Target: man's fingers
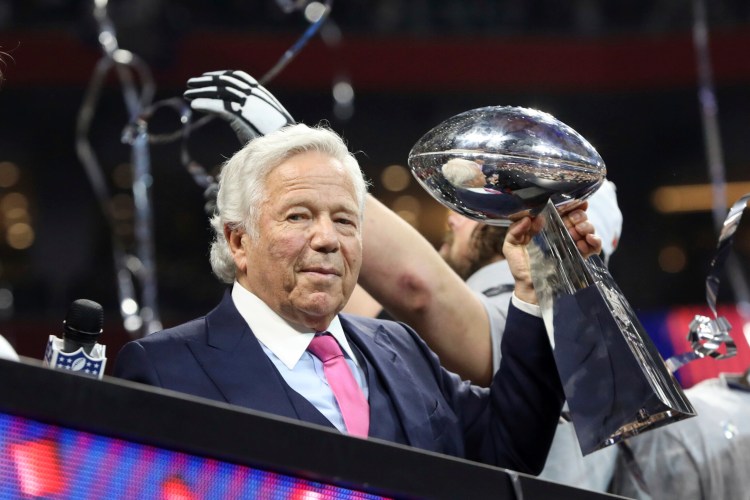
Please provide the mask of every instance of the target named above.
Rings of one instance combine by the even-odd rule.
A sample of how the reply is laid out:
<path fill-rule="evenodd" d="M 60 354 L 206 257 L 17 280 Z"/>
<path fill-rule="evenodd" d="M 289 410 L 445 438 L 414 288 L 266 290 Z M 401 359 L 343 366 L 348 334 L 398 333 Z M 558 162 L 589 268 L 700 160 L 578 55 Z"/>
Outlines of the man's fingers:
<path fill-rule="evenodd" d="M 214 81 L 212 76 L 204 76 L 190 78 L 187 82 L 188 88 L 198 88 L 202 87 L 206 85 L 212 85 Z"/>
<path fill-rule="evenodd" d="M 588 234 L 595 234 L 595 229 L 592 223 L 588 221 L 585 221 L 568 228 L 570 234 L 573 239 L 577 241 L 577 240 L 585 238 Z"/>
<path fill-rule="evenodd" d="M 229 114 L 224 106 L 224 102 L 220 100 L 211 98 L 197 98 L 191 101 L 190 105 L 193 110 L 202 112 L 206 113 L 223 114 Z"/>
<path fill-rule="evenodd" d="M 252 98 L 248 98 L 246 105 L 248 111 L 243 111 L 243 114 L 253 113 L 264 109 L 268 112 L 278 115 L 278 120 L 282 120 L 287 123 L 294 123 L 294 120 L 284 107 L 268 92 L 259 92 L 263 87 L 253 90 Z"/>
<path fill-rule="evenodd" d="M 602 238 L 594 234 L 588 234 L 586 237 L 586 241 L 591 248 L 593 253 L 599 254 L 602 250 Z"/>
<path fill-rule="evenodd" d="M 239 103 L 243 103 L 247 96 L 240 91 L 229 87 L 224 87 L 210 86 L 196 89 L 190 89 L 184 92 L 183 96 L 188 100 L 205 99 L 213 99 Z"/>
<path fill-rule="evenodd" d="M 251 124 L 262 134 L 267 134 L 293 122 L 288 116 L 275 107 L 274 103 L 269 103 L 261 99 L 248 99 L 242 109 L 241 114 L 244 119 Z"/>
<path fill-rule="evenodd" d="M 202 76 L 190 78 L 187 82 L 187 86 L 190 88 L 200 88 L 198 87 L 217 85 L 217 78 L 227 73 L 231 73 L 231 71 L 213 71 L 211 72 L 206 72 L 201 75 Z"/>
<path fill-rule="evenodd" d="M 242 108 L 240 103 L 230 102 L 225 100 L 209 98 L 198 98 L 190 101 L 191 108 L 196 111 L 215 114 L 230 120 L 234 118 L 241 117 Z M 227 108 L 227 103 L 229 103 L 229 108 Z"/>
<path fill-rule="evenodd" d="M 225 75 L 229 75 L 244 80 L 250 84 L 258 84 L 257 80 L 244 71 L 238 70 L 218 70 L 216 71 L 204 72 L 202 76 L 207 77 L 213 77 Z"/>
<path fill-rule="evenodd" d="M 248 81 L 236 77 L 235 73 L 231 73 L 213 77 L 215 82 L 220 85 L 225 85 L 229 87 L 233 87 L 246 93 L 250 93 L 254 88 L 258 87 L 256 80 Z"/>
<path fill-rule="evenodd" d="M 587 257 L 594 254 L 598 254 L 601 252 L 602 244 L 601 238 L 593 234 L 587 234 L 585 238 L 576 241 L 576 246 L 583 257 Z"/>
<path fill-rule="evenodd" d="M 568 213 L 563 217 L 563 221 L 566 227 L 569 229 L 580 223 L 584 222 L 587 218 L 587 214 L 582 210 L 577 209 Z"/>
<path fill-rule="evenodd" d="M 234 80 L 236 82 L 241 82 L 241 86 L 253 87 L 259 85 L 256 79 L 243 71 L 237 70 L 222 70 L 202 73 L 204 77 L 216 78 L 221 77 Z"/>
<path fill-rule="evenodd" d="M 260 86 L 259 82 L 254 78 L 245 72 L 243 71 L 232 71 L 228 73 L 236 78 L 243 81 L 251 86 Z"/>
<path fill-rule="evenodd" d="M 530 217 L 525 217 L 513 223 L 508 229 L 506 237 L 507 242 L 514 245 L 521 245 L 527 242 L 528 235 L 532 227 L 532 221 Z"/>
<path fill-rule="evenodd" d="M 222 87 L 233 88 L 246 94 L 250 94 L 256 88 L 260 85 L 251 77 L 244 72 L 232 71 L 228 72 L 215 72 L 205 73 L 199 77 L 190 78 L 187 82 L 188 88 L 195 89 L 209 87 Z"/>
<path fill-rule="evenodd" d="M 268 102 L 273 104 L 277 108 L 286 111 L 279 101 L 264 87 L 258 86 L 252 90 L 252 94 L 258 96 Z"/>

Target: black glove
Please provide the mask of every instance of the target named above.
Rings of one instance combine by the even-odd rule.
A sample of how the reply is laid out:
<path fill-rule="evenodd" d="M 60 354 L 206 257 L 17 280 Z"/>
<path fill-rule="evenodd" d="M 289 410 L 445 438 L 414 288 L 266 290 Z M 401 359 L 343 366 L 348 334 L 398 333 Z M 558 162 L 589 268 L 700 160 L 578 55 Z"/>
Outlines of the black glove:
<path fill-rule="evenodd" d="M 189 88 L 184 94 L 193 110 L 216 115 L 227 121 L 243 144 L 256 137 L 264 135 L 294 122 L 293 118 L 275 97 L 252 77 L 243 71 L 225 70 L 204 73 L 202 76 L 189 79 L 187 83 Z"/>

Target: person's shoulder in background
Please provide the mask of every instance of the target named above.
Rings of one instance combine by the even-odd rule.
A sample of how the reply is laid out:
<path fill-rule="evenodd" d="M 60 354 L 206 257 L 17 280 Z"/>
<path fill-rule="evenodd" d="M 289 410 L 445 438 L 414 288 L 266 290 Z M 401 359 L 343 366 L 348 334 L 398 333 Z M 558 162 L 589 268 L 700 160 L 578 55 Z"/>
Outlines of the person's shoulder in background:
<path fill-rule="evenodd" d="M 12 346 L 4 337 L 0 335 L 0 359 L 7 359 L 15 361 L 19 361 L 19 358 L 16 352 Z"/>
<path fill-rule="evenodd" d="M 623 221 L 623 216 L 620 210 L 617 199 L 616 187 L 613 182 L 605 179 L 600 188 L 587 199 L 589 207 L 586 211 L 590 222 L 594 225 L 596 234 L 602 239 L 602 247 L 603 259 L 606 263 L 611 255 L 617 249 L 621 236 Z"/>

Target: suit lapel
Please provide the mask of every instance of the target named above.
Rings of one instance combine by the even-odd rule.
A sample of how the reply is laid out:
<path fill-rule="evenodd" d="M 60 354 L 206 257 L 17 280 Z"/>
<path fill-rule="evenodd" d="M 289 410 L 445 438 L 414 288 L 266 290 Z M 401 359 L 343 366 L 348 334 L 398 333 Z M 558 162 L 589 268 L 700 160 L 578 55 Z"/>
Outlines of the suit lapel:
<path fill-rule="evenodd" d="M 341 316 L 342 325 L 350 337 L 375 368 L 376 373 L 370 376 L 379 376 L 391 398 L 405 432 L 408 444 L 414 447 L 425 449 L 432 449 L 434 442 L 432 431 L 424 401 L 417 388 L 412 381 L 416 380 L 400 353 L 395 350 L 386 331 L 382 325 L 372 328 L 356 323 L 345 316 Z M 376 415 L 371 415 L 371 419 L 383 417 Z"/>
<path fill-rule="evenodd" d="M 228 292 L 218 307 L 206 316 L 207 342 L 189 342 L 188 346 L 208 376 L 229 403 L 290 418 L 299 418 L 289 398 L 282 378 L 264 352 L 260 344 L 234 305 Z"/>

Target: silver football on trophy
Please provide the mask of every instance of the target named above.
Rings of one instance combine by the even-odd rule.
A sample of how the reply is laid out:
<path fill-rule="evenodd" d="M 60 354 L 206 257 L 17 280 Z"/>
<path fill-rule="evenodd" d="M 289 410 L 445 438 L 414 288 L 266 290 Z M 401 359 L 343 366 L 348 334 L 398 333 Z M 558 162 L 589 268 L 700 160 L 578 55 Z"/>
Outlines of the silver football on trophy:
<path fill-rule="evenodd" d="M 505 226 L 526 215 L 537 215 L 550 199 L 560 209 L 574 201 L 585 199 L 599 188 L 606 175 L 606 168 L 599 154 L 579 133 L 547 113 L 529 108 L 505 106 L 492 106 L 467 111 L 448 119 L 425 134 L 412 148 L 408 160 L 412 172 L 422 186 L 436 199 L 449 208 L 467 217 L 490 224 Z"/>

